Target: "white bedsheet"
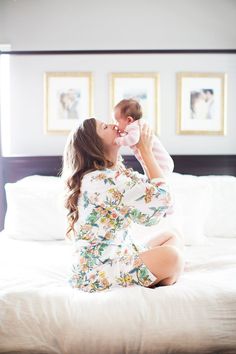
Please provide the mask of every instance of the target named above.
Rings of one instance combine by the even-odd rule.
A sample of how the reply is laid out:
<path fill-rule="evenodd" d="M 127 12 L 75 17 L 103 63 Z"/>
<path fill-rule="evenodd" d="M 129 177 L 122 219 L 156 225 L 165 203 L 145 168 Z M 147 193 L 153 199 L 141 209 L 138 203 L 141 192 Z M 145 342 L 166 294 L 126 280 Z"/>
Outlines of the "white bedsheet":
<path fill-rule="evenodd" d="M 66 281 L 69 270 L 71 249 L 69 244 L 63 241 L 43 242 L 9 240 L 5 234 L 0 234 L 0 352 L 91 354 L 122 353 L 144 354 L 153 353 L 236 353 L 236 239 L 210 239 L 209 244 L 205 246 L 186 246 L 186 269 L 180 280 L 172 286 L 147 289 L 138 286 L 90 294 L 70 288 Z"/>

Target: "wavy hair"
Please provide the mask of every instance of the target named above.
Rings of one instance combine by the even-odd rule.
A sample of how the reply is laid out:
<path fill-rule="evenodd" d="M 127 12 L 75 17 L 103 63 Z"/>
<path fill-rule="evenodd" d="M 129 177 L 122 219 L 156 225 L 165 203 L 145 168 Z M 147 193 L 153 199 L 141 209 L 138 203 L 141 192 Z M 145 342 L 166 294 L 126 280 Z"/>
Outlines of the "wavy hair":
<path fill-rule="evenodd" d="M 68 217 L 68 228 L 66 234 L 69 239 L 72 232 L 75 234 L 74 226 L 79 218 L 78 201 L 80 193 L 81 183 L 84 175 L 95 170 L 101 170 L 112 167 L 113 163 L 105 158 L 104 145 L 102 140 L 98 135 L 96 129 L 96 118 L 90 118 L 83 121 L 81 125 L 69 134 L 65 147 L 63 157 L 63 161 L 62 176 L 65 181 L 66 192 L 65 197 L 65 206 L 68 210 L 67 219 Z"/>

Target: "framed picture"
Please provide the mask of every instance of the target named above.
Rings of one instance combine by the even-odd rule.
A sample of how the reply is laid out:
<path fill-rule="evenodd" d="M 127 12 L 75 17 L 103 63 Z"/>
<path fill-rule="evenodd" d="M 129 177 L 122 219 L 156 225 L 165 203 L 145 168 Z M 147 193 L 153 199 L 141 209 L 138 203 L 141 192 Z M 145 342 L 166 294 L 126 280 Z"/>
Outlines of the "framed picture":
<path fill-rule="evenodd" d="M 79 125 L 84 119 L 89 118 L 92 114 L 92 77 L 91 73 L 85 72 L 46 72 L 44 77 L 45 93 L 45 132 L 49 134 L 66 134 L 77 125 Z"/>
<path fill-rule="evenodd" d="M 180 134 L 217 135 L 226 135 L 226 73 L 177 73 L 177 133 Z"/>
<path fill-rule="evenodd" d="M 159 135 L 159 73 L 112 73 L 110 77 L 111 78 L 111 82 L 110 86 L 111 90 L 110 94 L 111 100 L 110 99 L 111 105 L 110 109 L 111 113 L 111 116 L 113 116 L 113 111 L 114 107 L 117 103 L 123 99 L 127 99 L 132 98 L 138 100 L 142 108 L 143 117 L 150 125 L 155 133 Z"/>

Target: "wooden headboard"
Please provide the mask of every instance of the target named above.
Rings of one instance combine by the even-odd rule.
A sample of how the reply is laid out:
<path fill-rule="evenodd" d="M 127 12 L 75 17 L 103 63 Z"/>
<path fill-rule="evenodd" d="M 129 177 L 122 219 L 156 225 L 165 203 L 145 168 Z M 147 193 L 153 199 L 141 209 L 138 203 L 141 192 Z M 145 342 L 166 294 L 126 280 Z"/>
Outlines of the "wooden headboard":
<path fill-rule="evenodd" d="M 62 164 L 62 160 L 61 156 L 31 156 L 27 157 L 21 156 L 23 157 L 0 157 L 0 231 L 3 229 L 6 210 L 6 201 L 4 185 L 7 183 L 12 183 L 27 176 L 34 175 L 59 176 L 60 174 Z M 236 155 L 172 155 L 175 165 L 175 172 L 186 174 L 201 175 L 229 175 L 236 176 Z M 138 161 L 131 155 L 124 155 L 124 160 L 126 165 L 142 173 L 142 169 Z"/>

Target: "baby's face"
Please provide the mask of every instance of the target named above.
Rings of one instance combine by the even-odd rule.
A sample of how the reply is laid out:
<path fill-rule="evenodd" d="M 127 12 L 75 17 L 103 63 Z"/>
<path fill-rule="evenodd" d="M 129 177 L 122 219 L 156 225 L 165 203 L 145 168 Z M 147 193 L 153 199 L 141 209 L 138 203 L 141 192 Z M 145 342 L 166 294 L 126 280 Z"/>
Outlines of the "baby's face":
<path fill-rule="evenodd" d="M 118 124 L 119 130 L 124 131 L 125 129 L 129 123 L 129 121 L 127 117 L 121 115 L 121 113 L 119 109 L 116 109 L 114 112 L 114 116 L 116 121 Z"/>

